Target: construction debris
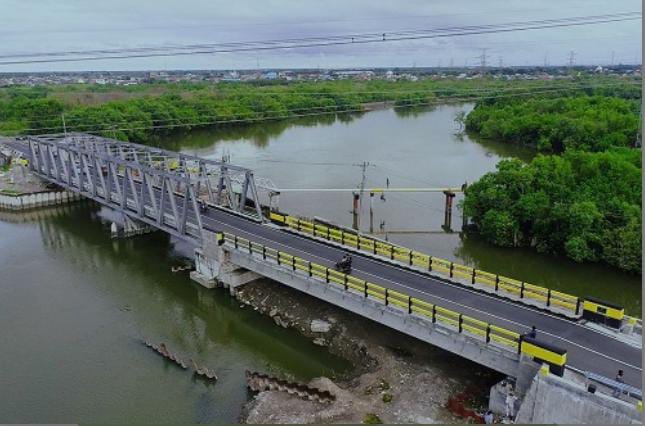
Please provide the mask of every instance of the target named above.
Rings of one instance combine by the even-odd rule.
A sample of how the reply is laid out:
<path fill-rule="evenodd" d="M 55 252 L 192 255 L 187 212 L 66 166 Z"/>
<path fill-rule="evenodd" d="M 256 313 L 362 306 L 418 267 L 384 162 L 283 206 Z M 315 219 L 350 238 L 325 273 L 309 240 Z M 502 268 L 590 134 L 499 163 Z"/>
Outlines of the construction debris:
<path fill-rule="evenodd" d="M 172 361 L 184 369 L 188 369 L 184 362 L 179 359 L 167 349 L 166 344 L 162 343 L 158 346 L 145 341 L 144 344 L 163 356 L 168 359 Z"/>
<path fill-rule="evenodd" d="M 247 385 L 250 389 L 257 392 L 271 390 L 281 391 L 305 399 L 312 400 L 328 404 L 335 401 L 336 397 L 328 391 L 322 391 L 316 388 L 310 387 L 304 384 L 289 382 L 280 379 L 256 372 L 251 373 L 248 369 L 245 373 L 246 377 Z"/>
<path fill-rule="evenodd" d="M 204 367 L 199 367 L 193 359 L 190 359 L 190 362 L 197 375 L 201 376 L 214 381 L 217 381 L 218 379 L 217 375 L 213 372 L 211 372 L 208 368 Z"/>
<path fill-rule="evenodd" d="M 171 272 L 174 273 L 185 271 L 191 271 L 195 268 L 191 265 L 187 265 L 185 266 L 180 266 L 174 267 L 176 266 L 171 267 Z"/>

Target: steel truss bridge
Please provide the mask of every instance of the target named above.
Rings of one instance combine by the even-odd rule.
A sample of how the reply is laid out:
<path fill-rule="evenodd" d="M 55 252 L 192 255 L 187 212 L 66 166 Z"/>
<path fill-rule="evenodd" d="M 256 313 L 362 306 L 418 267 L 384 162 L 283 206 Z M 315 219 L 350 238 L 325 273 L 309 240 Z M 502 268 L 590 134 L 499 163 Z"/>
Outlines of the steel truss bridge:
<path fill-rule="evenodd" d="M 203 225 L 200 212 L 205 203 L 227 208 L 233 211 L 263 218 L 257 187 L 252 170 L 224 162 L 215 161 L 153 147 L 82 134 L 72 134 L 62 138 L 53 136 L 32 137 L 27 140 L 32 170 L 38 175 L 67 189 L 81 194 L 127 215 L 178 237 L 201 242 Z M 263 188 L 271 188 L 270 181 L 263 180 Z"/>
<path fill-rule="evenodd" d="M 137 220 L 203 247 L 205 240 L 215 232 L 223 232 L 248 242 L 248 255 L 243 250 L 235 255 L 240 261 L 261 264 L 251 258 L 251 248 L 260 245 L 290 256 L 294 273 L 297 269 L 296 258 L 311 267 L 313 263 L 330 269 L 348 248 L 315 237 L 267 223 L 260 204 L 259 191 L 276 192 L 270 181 L 256 179 L 251 170 L 224 162 L 219 162 L 151 147 L 82 134 L 71 134 L 64 136 L 42 136 L 4 143 L 15 150 L 24 154 L 35 174 L 68 190 L 76 192 Z M 607 377 L 614 377 L 619 369 L 625 370 L 625 383 L 641 388 L 641 349 L 625 342 L 613 334 L 592 329 L 581 324 L 576 319 L 564 318 L 548 311 L 480 292 L 448 280 L 416 271 L 392 261 L 367 254 L 360 251 L 355 252 L 352 279 L 363 283 L 366 293 L 369 286 L 385 289 L 385 301 L 392 293 L 406 294 L 409 301 L 418 300 L 419 305 L 442 307 L 457 314 L 461 334 L 463 317 L 509 330 L 515 335 L 526 333 L 532 325 L 538 326 L 538 336 L 547 343 L 565 349 L 567 366 Z M 239 251 L 236 238 L 235 250 Z"/>

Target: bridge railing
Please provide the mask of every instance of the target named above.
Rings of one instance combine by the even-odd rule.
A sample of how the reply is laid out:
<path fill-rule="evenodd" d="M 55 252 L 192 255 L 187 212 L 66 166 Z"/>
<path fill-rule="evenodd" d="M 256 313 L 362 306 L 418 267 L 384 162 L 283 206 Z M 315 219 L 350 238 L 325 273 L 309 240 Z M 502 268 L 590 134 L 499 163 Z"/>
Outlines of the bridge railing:
<path fill-rule="evenodd" d="M 481 320 L 464 314 L 376 284 L 326 266 L 229 233 L 219 233 L 220 242 L 227 248 L 233 249 L 246 253 L 262 261 L 271 263 L 314 280 L 324 285 L 329 285 L 380 303 L 385 307 L 393 308 L 405 314 L 426 320 L 433 324 L 438 324 L 455 332 L 466 335 L 486 344 L 490 344 L 519 354 L 523 354 L 550 363 L 554 373 L 563 369 L 566 362 L 566 352 L 533 342 L 530 346 L 524 342 L 524 337 L 517 332 Z"/>
<path fill-rule="evenodd" d="M 444 259 L 432 256 L 387 242 L 372 238 L 341 228 L 308 220 L 304 220 L 297 217 L 272 212 L 269 217 L 273 222 L 301 232 L 370 254 L 383 257 L 429 272 L 437 273 L 451 279 L 452 282 L 481 289 L 557 312 L 567 314 L 571 316 L 580 316 L 582 299 L 576 296 L 554 290 L 460 264 Z"/>

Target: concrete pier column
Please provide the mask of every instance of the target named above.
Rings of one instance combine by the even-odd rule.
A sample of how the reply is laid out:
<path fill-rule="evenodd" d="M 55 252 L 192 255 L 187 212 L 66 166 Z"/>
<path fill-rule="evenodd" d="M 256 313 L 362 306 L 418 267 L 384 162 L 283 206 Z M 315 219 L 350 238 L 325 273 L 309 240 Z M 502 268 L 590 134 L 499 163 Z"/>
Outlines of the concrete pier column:
<path fill-rule="evenodd" d="M 520 362 L 518 368 L 518 372 L 516 376 L 515 390 L 521 397 L 525 394 L 530 386 L 536 374 L 540 368 L 542 364 L 534 361 L 532 357 L 521 355 Z"/>
<path fill-rule="evenodd" d="M 453 201 L 455 197 L 455 193 L 450 191 L 444 191 L 445 197 L 445 202 L 444 225 L 445 230 L 451 230 L 452 215 L 452 211 Z"/>
<path fill-rule="evenodd" d="M 133 219 L 126 215 L 124 215 L 124 237 L 128 237 L 138 235 L 146 234 L 151 232 L 155 229 L 143 222 Z"/>
<path fill-rule="evenodd" d="M 360 225 L 360 195 L 357 193 L 353 193 L 352 209 L 353 219 L 353 226 L 352 224 L 353 229 L 358 230 Z"/>
<path fill-rule="evenodd" d="M 190 278 L 205 287 L 210 289 L 219 286 L 230 289 L 231 294 L 234 294 L 236 288 L 247 283 L 254 281 L 262 277 L 256 273 L 243 268 L 230 261 L 230 253 L 222 247 L 216 233 L 204 230 L 202 248 L 195 248 L 195 270 L 190 273 Z"/>
<path fill-rule="evenodd" d="M 123 213 L 121 223 L 112 222 L 110 229 L 112 238 L 126 238 L 138 235 L 146 234 L 154 231 L 156 229 L 143 222 L 131 218 Z"/>
<path fill-rule="evenodd" d="M 111 235 L 112 238 L 118 238 L 119 230 L 119 229 L 118 225 L 114 222 L 112 222 L 110 227 Z"/>

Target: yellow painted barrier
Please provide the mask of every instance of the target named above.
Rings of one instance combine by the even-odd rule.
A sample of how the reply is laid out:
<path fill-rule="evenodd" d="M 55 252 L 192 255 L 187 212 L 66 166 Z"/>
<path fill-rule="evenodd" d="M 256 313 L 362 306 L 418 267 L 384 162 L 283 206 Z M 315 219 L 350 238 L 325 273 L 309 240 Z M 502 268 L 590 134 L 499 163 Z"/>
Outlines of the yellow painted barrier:
<path fill-rule="evenodd" d="M 430 256 L 420 253 L 416 252 L 412 252 L 412 265 L 420 267 L 424 269 L 429 269 L 430 265 Z"/>
<path fill-rule="evenodd" d="M 620 306 L 588 296 L 583 303 L 583 318 L 595 322 L 599 322 L 614 328 L 619 329 L 622 325 L 625 315 L 624 308 Z"/>
<path fill-rule="evenodd" d="M 434 271 L 443 272 L 449 274 L 450 274 L 451 264 L 452 263 L 448 261 L 440 258 L 432 257 L 431 258 L 431 262 L 432 270 Z"/>
<path fill-rule="evenodd" d="M 521 282 L 521 281 L 480 270 L 476 270 L 467 266 L 454 263 L 444 259 L 429 256 L 406 248 L 383 242 L 351 232 L 325 225 L 315 224 L 309 227 L 309 222 L 287 216 L 285 220 L 281 220 L 283 216 L 279 215 L 271 219 L 279 223 L 285 223 L 290 227 L 296 229 L 368 252 L 396 260 L 425 269 L 464 279 L 470 279 L 473 284 L 482 284 L 517 297 L 535 300 L 546 305 L 564 309 L 578 313 L 579 298 L 569 294 L 553 291 L 549 294 L 549 289 L 539 286 Z"/>
<path fill-rule="evenodd" d="M 485 285 L 495 287 L 497 282 L 497 276 L 498 275 L 479 270 L 475 270 L 475 281 L 476 283 L 485 284 Z"/>
<path fill-rule="evenodd" d="M 369 295 L 370 295 L 378 299 L 385 301 L 386 299 L 386 289 L 383 287 L 374 284 L 368 283 L 366 283 L 368 296 Z"/>
<path fill-rule="evenodd" d="M 389 304 L 393 304 L 404 308 L 409 309 L 410 305 L 410 297 L 402 293 L 397 292 L 393 290 L 388 290 L 388 294 L 387 301 Z"/>
<path fill-rule="evenodd" d="M 550 372 L 562 376 L 564 372 L 564 367 L 567 360 L 567 354 L 566 350 L 554 346 L 529 337 L 523 337 L 520 346 L 520 352 L 531 357 L 535 360 L 545 362 L 550 365 Z"/>
<path fill-rule="evenodd" d="M 473 268 L 462 265 L 457 264 L 453 264 L 453 276 L 456 276 L 462 278 L 466 278 L 470 280 L 472 279 L 473 273 Z"/>
<path fill-rule="evenodd" d="M 613 319 L 622 320 L 624 316 L 624 308 L 616 308 L 590 300 L 585 300 L 583 306 L 583 310 L 595 313 L 599 313 Z"/>
<path fill-rule="evenodd" d="M 372 298 L 383 301 L 387 305 L 392 305 L 410 313 L 424 316 L 435 322 L 447 324 L 458 329 L 460 333 L 464 331 L 482 338 L 487 342 L 492 342 L 515 349 L 519 348 L 520 334 L 511 331 L 433 304 L 358 278 L 290 254 L 226 233 L 219 233 L 217 238 L 223 238 L 224 242 L 244 251 L 248 250 L 252 253 L 262 254 L 266 258 L 275 259 L 279 265 L 296 271 L 300 271 L 330 283 L 354 290 Z M 524 353 L 544 360 L 554 365 L 562 365 L 566 360 L 566 354 L 558 354 L 546 347 L 523 341 L 521 349 Z M 432 261 L 444 266 L 447 261 L 440 259 L 432 258 Z M 316 229 L 313 224 L 311 230 Z"/>
<path fill-rule="evenodd" d="M 521 352 L 543 360 L 548 361 L 554 364 L 559 365 L 564 365 L 566 362 L 566 354 L 559 354 L 544 348 L 528 342 L 523 340 L 521 348 Z"/>
<path fill-rule="evenodd" d="M 448 309 L 437 306 L 435 306 L 435 317 L 436 321 L 440 321 L 459 327 L 459 313 L 452 311 Z"/>

